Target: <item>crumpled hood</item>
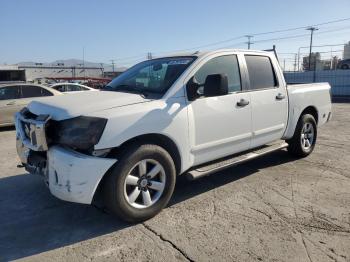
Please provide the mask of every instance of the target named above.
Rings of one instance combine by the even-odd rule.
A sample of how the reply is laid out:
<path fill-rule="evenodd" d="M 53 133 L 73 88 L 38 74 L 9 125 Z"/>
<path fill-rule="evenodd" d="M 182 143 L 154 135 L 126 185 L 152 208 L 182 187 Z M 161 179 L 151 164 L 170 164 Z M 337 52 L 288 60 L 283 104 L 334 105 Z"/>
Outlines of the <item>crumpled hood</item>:
<path fill-rule="evenodd" d="M 33 101 L 28 105 L 28 109 L 33 113 L 37 115 L 42 114 L 49 114 L 53 120 L 63 120 L 94 112 L 111 108 L 125 106 L 133 104 L 146 102 L 152 100 L 144 98 L 138 94 L 108 91 L 99 91 L 97 92 L 82 92 L 78 93 L 42 98 Z"/>

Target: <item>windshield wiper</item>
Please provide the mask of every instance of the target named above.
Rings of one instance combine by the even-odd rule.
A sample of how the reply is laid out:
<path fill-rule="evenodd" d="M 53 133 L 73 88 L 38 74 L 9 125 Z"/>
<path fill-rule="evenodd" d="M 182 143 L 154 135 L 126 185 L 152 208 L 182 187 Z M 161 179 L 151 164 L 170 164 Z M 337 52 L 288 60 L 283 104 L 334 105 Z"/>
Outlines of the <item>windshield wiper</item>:
<path fill-rule="evenodd" d="M 106 86 L 107 89 L 106 90 L 110 91 L 121 92 L 123 91 L 132 93 L 139 94 L 144 98 L 146 98 L 148 95 L 148 93 L 144 90 L 136 88 L 133 86 L 131 86 L 126 84 L 122 84 L 114 87 L 110 86 Z"/>
<path fill-rule="evenodd" d="M 100 90 L 113 91 L 113 87 L 109 85 L 108 85 L 101 87 Z"/>

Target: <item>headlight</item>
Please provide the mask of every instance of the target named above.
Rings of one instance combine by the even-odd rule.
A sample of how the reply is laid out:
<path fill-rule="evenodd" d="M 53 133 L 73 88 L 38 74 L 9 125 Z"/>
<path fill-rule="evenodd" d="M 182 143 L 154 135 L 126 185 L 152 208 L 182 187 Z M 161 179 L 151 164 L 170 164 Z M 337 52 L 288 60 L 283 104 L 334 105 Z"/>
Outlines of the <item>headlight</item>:
<path fill-rule="evenodd" d="M 56 144 L 66 145 L 70 147 L 82 150 L 87 150 L 92 148 L 97 143 L 102 135 L 104 129 L 108 119 L 93 117 L 80 116 L 75 118 L 59 121 L 52 121 L 48 129 L 48 136 L 51 142 Z"/>

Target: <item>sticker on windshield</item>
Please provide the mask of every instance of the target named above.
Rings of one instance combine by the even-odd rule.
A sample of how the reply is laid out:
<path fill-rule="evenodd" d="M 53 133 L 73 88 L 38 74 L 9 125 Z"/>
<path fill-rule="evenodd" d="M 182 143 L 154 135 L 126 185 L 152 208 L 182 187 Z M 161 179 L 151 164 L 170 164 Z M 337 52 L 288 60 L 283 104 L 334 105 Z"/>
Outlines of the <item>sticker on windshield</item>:
<path fill-rule="evenodd" d="M 182 59 L 178 60 L 172 60 L 168 62 L 168 65 L 185 65 L 191 62 L 193 60 L 191 59 Z"/>

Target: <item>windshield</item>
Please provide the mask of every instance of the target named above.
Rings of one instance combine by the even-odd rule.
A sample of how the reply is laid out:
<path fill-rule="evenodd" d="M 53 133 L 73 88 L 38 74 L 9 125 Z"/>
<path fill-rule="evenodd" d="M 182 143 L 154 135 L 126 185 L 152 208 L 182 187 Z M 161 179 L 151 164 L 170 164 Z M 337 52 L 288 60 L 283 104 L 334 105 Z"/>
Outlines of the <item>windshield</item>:
<path fill-rule="evenodd" d="M 102 88 L 102 90 L 122 92 L 135 92 L 140 93 L 146 96 L 149 94 L 163 95 L 192 62 L 194 61 L 195 57 L 173 57 L 169 58 L 163 58 L 144 61 L 132 67 L 116 78 L 111 81 L 106 87 Z"/>

